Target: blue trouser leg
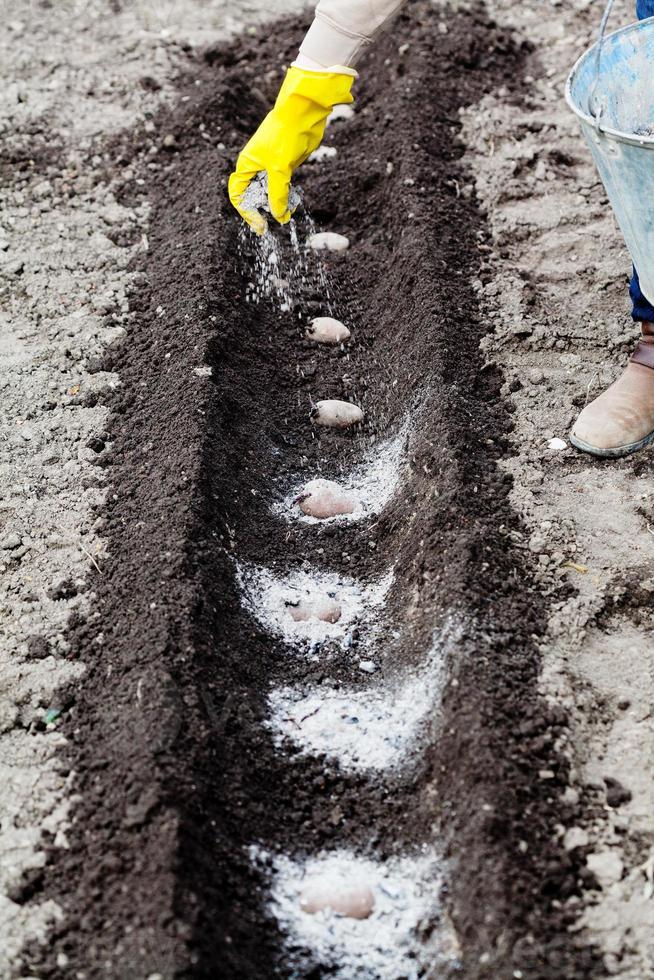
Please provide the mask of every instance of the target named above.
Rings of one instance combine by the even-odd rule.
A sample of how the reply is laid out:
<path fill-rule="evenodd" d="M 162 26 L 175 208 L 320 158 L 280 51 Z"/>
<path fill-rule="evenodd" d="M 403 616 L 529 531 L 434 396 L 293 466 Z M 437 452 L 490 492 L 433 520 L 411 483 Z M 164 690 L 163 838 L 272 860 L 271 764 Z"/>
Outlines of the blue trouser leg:
<path fill-rule="evenodd" d="M 630 287 L 630 296 L 632 303 L 632 318 L 636 321 L 647 321 L 654 322 L 654 307 L 644 295 L 641 290 L 637 271 L 634 266 Z"/>
<path fill-rule="evenodd" d="M 634 267 L 630 288 L 630 296 L 633 304 L 632 313 L 633 319 L 637 321 L 647 321 L 654 322 L 654 305 L 645 297 L 641 291 L 637 272 Z M 643 19 L 654 16 L 654 0 L 637 0 L 636 11 L 639 19 Z"/>

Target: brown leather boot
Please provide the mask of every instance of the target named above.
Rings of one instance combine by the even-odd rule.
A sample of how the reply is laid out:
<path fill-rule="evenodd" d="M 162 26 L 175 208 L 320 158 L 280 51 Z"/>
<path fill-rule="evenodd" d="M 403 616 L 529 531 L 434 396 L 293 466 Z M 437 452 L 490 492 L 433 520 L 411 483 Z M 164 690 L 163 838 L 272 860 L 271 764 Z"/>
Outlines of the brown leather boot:
<path fill-rule="evenodd" d="M 573 428 L 570 437 L 571 444 L 582 451 L 605 458 L 617 458 L 637 451 L 654 441 L 654 323 L 644 322 L 640 324 L 642 336 L 624 372 L 609 388 L 583 409 Z"/>

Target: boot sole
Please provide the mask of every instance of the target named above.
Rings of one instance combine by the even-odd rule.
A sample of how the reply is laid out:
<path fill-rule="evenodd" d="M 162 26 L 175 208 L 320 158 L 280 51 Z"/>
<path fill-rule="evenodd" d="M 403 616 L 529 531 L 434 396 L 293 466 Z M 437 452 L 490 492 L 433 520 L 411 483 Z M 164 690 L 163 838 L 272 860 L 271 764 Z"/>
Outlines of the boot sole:
<path fill-rule="evenodd" d="M 634 453 L 644 448 L 654 442 L 654 430 L 645 437 L 637 442 L 618 447 L 610 448 L 601 448 L 593 446 L 577 438 L 571 433 L 569 437 L 570 443 L 579 450 L 597 457 L 614 459 L 623 457 Z"/>

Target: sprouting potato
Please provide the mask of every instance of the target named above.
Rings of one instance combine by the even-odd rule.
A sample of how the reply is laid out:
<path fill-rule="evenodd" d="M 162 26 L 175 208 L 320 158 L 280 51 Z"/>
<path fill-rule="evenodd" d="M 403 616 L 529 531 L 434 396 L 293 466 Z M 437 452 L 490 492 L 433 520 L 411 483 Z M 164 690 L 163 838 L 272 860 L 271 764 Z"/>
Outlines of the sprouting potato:
<path fill-rule="evenodd" d="M 310 418 L 314 423 L 324 426 L 338 428 L 347 428 L 360 422 L 364 419 L 364 414 L 361 408 L 351 403 L 335 399 L 318 401 L 310 413 Z"/>
<path fill-rule="evenodd" d="M 324 595 L 314 599 L 302 599 L 295 603 L 287 603 L 287 609 L 292 619 L 296 622 L 305 622 L 314 619 L 333 624 L 339 621 L 342 612 L 340 603 L 328 595 Z"/>
<path fill-rule="evenodd" d="M 320 519 L 324 519 L 339 515 L 350 514 L 358 509 L 358 501 L 356 497 L 334 481 L 319 478 L 308 482 L 294 502 L 298 504 L 303 513 Z"/>
<path fill-rule="evenodd" d="M 318 251 L 324 250 L 335 251 L 337 252 L 346 250 L 349 246 L 349 240 L 346 236 L 332 232 L 319 232 L 309 236 L 308 243 L 311 248 Z"/>
<path fill-rule="evenodd" d="M 301 895 L 300 906 L 303 911 L 309 914 L 314 914 L 326 910 L 330 910 L 339 915 L 360 920 L 368 918 L 374 909 L 375 900 L 372 890 L 365 881 L 354 878 L 350 880 L 344 879 L 335 881 L 330 878 L 323 880 L 318 879 L 308 883 Z"/>
<path fill-rule="evenodd" d="M 307 328 L 306 334 L 308 338 L 319 343 L 330 344 L 339 344 L 347 341 L 350 337 L 350 330 L 340 321 L 332 317 L 326 316 L 321 316 L 313 319 Z"/>

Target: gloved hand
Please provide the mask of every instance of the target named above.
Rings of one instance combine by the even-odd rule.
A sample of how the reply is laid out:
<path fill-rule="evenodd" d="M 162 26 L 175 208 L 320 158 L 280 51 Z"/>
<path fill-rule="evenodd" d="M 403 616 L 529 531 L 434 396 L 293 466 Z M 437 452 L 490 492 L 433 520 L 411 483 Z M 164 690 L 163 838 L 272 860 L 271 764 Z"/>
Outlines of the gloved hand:
<path fill-rule="evenodd" d="M 292 174 L 322 142 L 327 118 L 335 105 L 354 101 L 350 91 L 356 72 L 337 66 L 331 71 L 311 71 L 292 66 L 288 70 L 274 106 L 239 155 L 234 172 L 230 175 L 228 187 L 230 201 L 243 218 L 257 234 L 263 235 L 268 227 L 265 217 L 244 202 L 243 197 L 252 179 L 262 171 L 267 173 L 269 206 L 273 217 L 280 223 L 287 223 L 292 216 L 287 203 Z"/>

